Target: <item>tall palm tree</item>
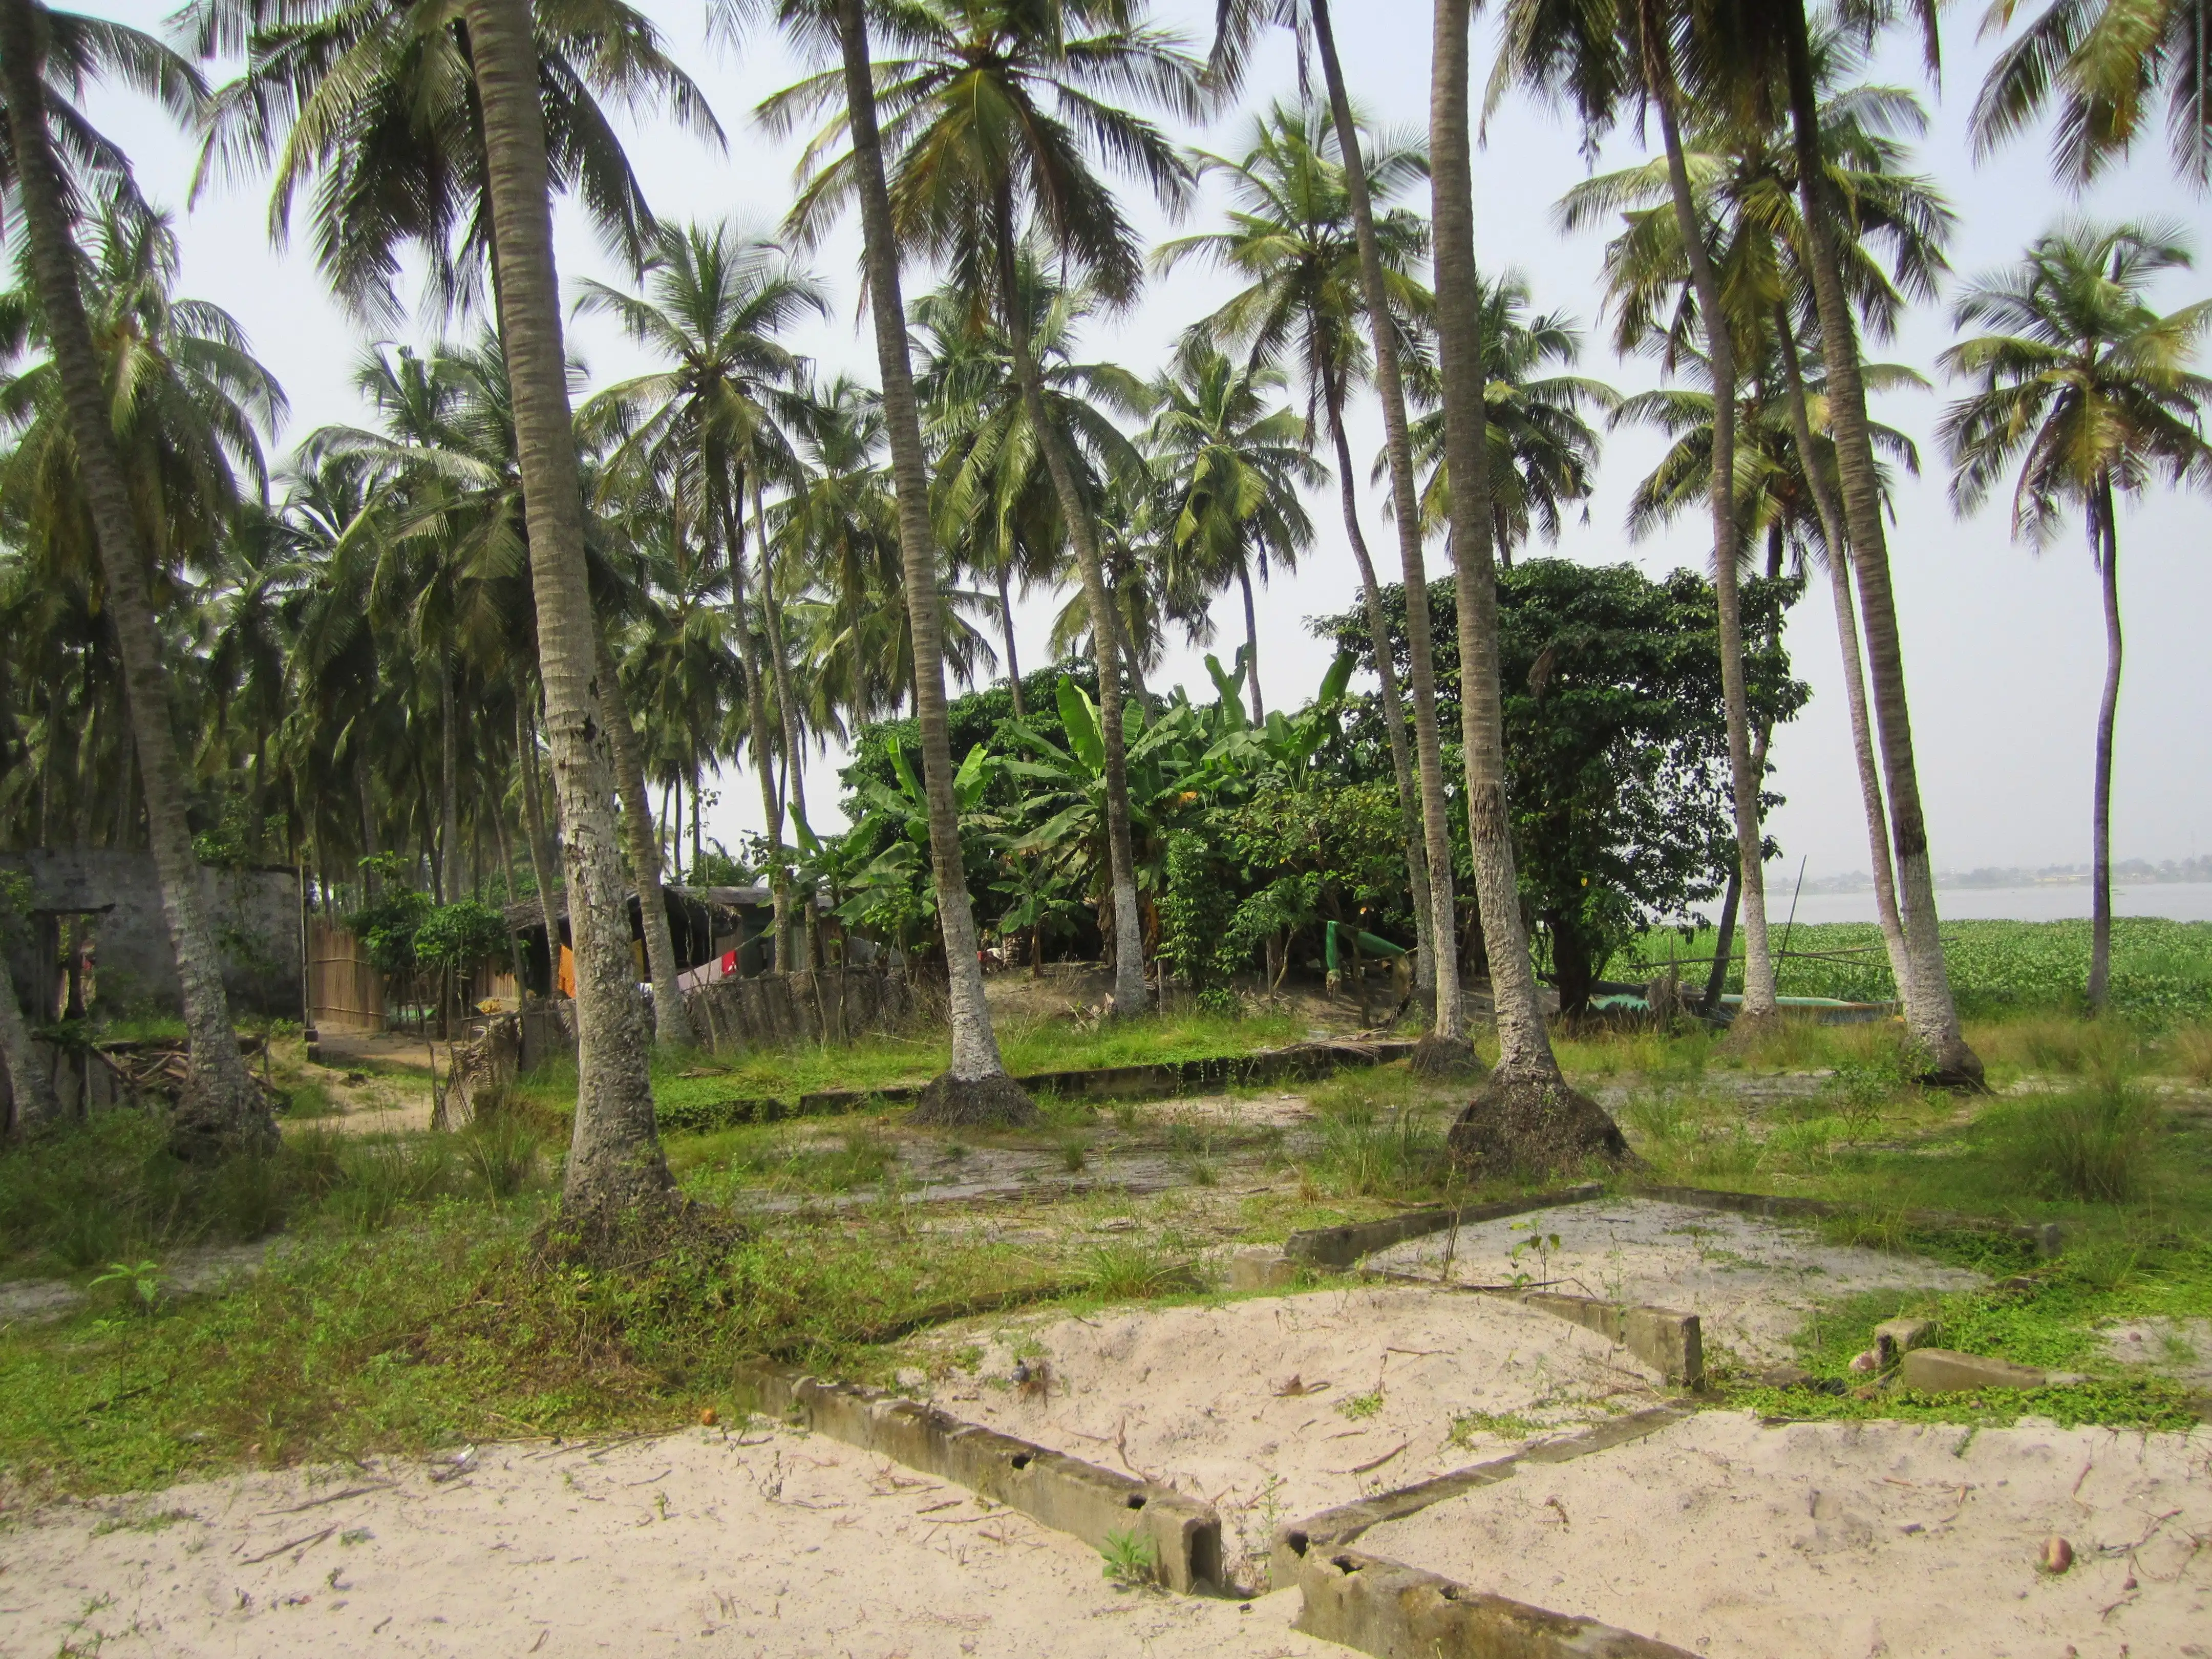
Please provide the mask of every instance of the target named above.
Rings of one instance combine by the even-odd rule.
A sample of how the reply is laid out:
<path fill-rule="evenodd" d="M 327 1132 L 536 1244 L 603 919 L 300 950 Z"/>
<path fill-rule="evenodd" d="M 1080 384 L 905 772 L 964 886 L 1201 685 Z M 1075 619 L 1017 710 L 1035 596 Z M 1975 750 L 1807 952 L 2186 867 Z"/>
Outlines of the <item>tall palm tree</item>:
<path fill-rule="evenodd" d="M 1383 415 L 1394 517 L 1400 549 L 1422 833 L 1429 893 L 1435 998 L 1433 1024 L 1414 1056 L 1416 1070 L 1446 1074 L 1473 1069 L 1460 985 L 1450 826 L 1443 778 L 1425 562 L 1401 347 L 1388 258 L 1376 210 L 1358 124 L 1343 76 L 1328 0 L 1224 0 L 1217 11 L 1217 33 L 1207 73 L 1225 93 L 1240 83 L 1253 42 L 1264 26 L 1279 23 L 1312 40 L 1320 60 L 1358 253 L 1359 287 L 1373 349 L 1373 378 Z"/>
<path fill-rule="evenodd" d="M 806 314 L 827 315 L 827 301 L 816 278 L 792 264 L 777 244 L 722 226 L 662 229 L 647 266 L 644 296 L 586 280 L 577 308 L 613 314 L 630 335 L 671 364 L 599 392 L 581 411 L 586 426 L 602 423 L 622 434 L 601 475 L 603 493 L 637 488 L 648 477 L 675 495 L 701 528 L 709 564 L 727 569 L 735 607 L 746 611 L 746 497 L 769 470 L 787 470 L 778 413 L 802 364 L 776 337 Z M 775 789 L 768 720 L 771 707 L 780 707 L 793 727 L 785 733 L 786 760 L 798 782 L 797 717 L 778 635 L 771 638 L 774 675 L 763 677 L 750 627 L 739 627 L 739 659 L 769 847 L 778 969 L 793 967 L 789 884 L 781 857 L 783 801 Z M 774 620 L 772 549 L 762 540 L 762 610 Z M 632 858 L 641 870 L 657 863 L 641 822 L 632 831 Z"/>
<path fill-rule="evenodd" d="M 1361 524 L 1358 484 L 1344 414 L 1352 393 L 1370 377 L 1372 359 L 1363 333 L 1360 255 L 1340 148 L 1327 110 L 1278 104 L 1254 120 L 1242 159 L 1198 152 L 1198 170 L 1226 184 L 1231 198 L 1228 229 L 1168 240 L 1154 254 L 1163 271 L 1192 258 L 1209 259 L 1249 283 L 1205 321 L 1210 332 L 1259 362 L 1295 358 L 1312 418 L 1316 413 L 1328 426 L 1346 536 L 1359 574 L 1370 633 L 1377 641 L 1389 637 L 1380 587 Z M 1434 1006 L 1436 963 L 1420 797 L 1393 650 L 1376 653 L 1379 702 L 1395 776 L 1416 934 L 1416 989 L 1425 1008 Z M 1387 210 L 1376 232 L 1395 315 L 1408 323 L 1428 307 L 1429 297 L 1408 271 L 1426 250 L 1426 226 L 1415 213 Z M 1388 202 L 1425 173 L 1425 155 L 1410 143 L 1386 140 L 1366 157 L 1369 199 Z"/>
<path fill-rule="evenodd" d="M 149 37 L 118 25 L 50 9 L 33 0 L 0 0 L 0 96 L 5 96 L 10 177 L 0 179 L 18 198 L 32 274 L 98 545 L 110 620 L 122 659 L 135 748 L 190 1040 L 190 1070 L 174 1127 L 179 1146 L 193 1152 L 273 1143 L 276 1132 L 266 1103 L 240 1056 L 222 978 L 221 960 L 202 900 L 186 808 L 188 787 L 170 726 L 161 641 L 147 589 L 149 562 L 114 432 L 109 383 L 87 319 L 73 231 L 84 179 L 64 173 L 62 157 L 82 161 L 93 149 L 76 102 L 95 76 L 112 75 L 156 96 L 180 119 L 196 113 L 201 89 L 190 68 Z"/>
<path fill-rule="evenodd" d="M 2054 146 L 2060 174 L 2077 185 L 2087 184 L 2107 165 L 2127 155 L 2149 118 L 2151 106 L 2163 96 L 2173 170 L 2201 188 L 2212 178 L 2212 13 L 2207 0 L 2051 0 L 1992 64 L 1973 107 L 1972 124 L 1978 149 L 1985 153 L 2024 130 L 2057 102 Z M 1985 37 L 2008 28 L 2022 9 L 2019 0 L 1990 0 L 1981 28 Z"/>
<path fill-rule="evenodd" d="M 1911 969 L 1901 987 L 1908 1024 L 1934 1081 L 1971 1089 L 1981 1087 L 1984 1068 L 1960 1031 L 1940 934 L 1925 814 L 1920 792 L 1866 391 L 1847 272 L 1856 206 L 1833 175 L 1823 143 L 1819 86 L 1819 59 L 1803 0 L 1780 0 L 1742 15 L 1747 25 L 1737 44 L 1746 77 L 1785 86 L 1810 286 L 1815 303 L 1844 525 L 1857 590 L 1890 821 L 1901 921 Z M 1891 22 L 1899 5 L 1891 0 L 1873 0 L 1847 11 L 1855 33 L 1864 40 Z M 1936 59 L 1935 0 L 1902 0 L 1922 24 L 1929 63 Z"/>
<path fill-rule="evenodd" d="M 536 605 L 538 652 L 556 783 L 567 841 L 568 908 L 575 945 L 579 1033 L 579 1099 L 563 1187 L 563 1209 L 582 1218 L 664 1197 L 672 1186 L 656 1134 L 647 1038 L 629 944 L 627 906 L 611 807 L 612 780 L 599 732 L 600 637 L 588 590 L 584 516 L 553 251 L 546 128 L 539 102 L 541 68 L 527 0 L 466 0 L 482 110 L 486 179 Z"/>
<path fill-rule="evenodd" d="M 933 876 L 950 983 L 951 1066 L 932 1085 L 917 1115 L 930 1121 L 1034 1121 L 1036 1106 L 1005 1071 L 985 997 L 958 828 L 945 700 L 943 610 L 939 590 L 939 554 L 932 520 L 927 454 L 923 446 L 900 276 L 900 239 L 887 180 L 864 0 L 775 0 L 774 15 L 805 48 L 835 51 L 841 70 L 823 90 L 826 100 L 842 95 L 850 143 L 848 190 L 860 199 L 868 302 L 875 332 L 886 433 L 895 485 L 908 626 L 914 659 L 914 700 L 922 748 Z M 769 0 L 730 0 L 722 15 L 733 22 L 769 8 Z"/>
<path fill-rule="evenodd" d="M 1286 406 L 1269 406 L 1268 396 L 1287 384 L 1282 371 L 1263 363 L 1238 367 L 1200 333 L 1186 339 L 1170 367 L 1152 383 L 1157 411 L 1144 438 L 1164 500 L 1163 531 L 1170 546 L 1203 568 L 1215 587 L 1233 580 L 1241 591 L 1245 624 L 1248 685 L 1255 724 L 1265 722 L 1253 577 L 1266 581 L 1270 563 L 1288 570 L 1311 539 L 1312 528 L 1299 497 L 1300 488 L 1318 487 L 1327 474 L 1310 454 L 1309 422 Z"/>
<path fill-rule="evenodd" d="M 1715 121 L 1741 120 L 1742 85 L 1724 40 L 1725 19 L 1668 0 L 1622 0 L 1591 7 L 1565 0 L 1516 0 L 1507 15 L 1506 43 L 1493 78 L 1493 96 L 1515 78 L 1546 93 L 1570 92 L 1592 135 L 1610 126 L 1630 96 L 1657 112 L 1678 246 L 1686 255 L 1714 393 L 1709 486 L 1719 647 L 1745 939 L 1744 994 L 1735 1035 L 1746 1038 L 1778 1017 L 1772 961 L 1766 938 L 1759 796 L 1743 668 L 1742 621 L 1735 558 L 1736 342 L 1704 206 L 1692 184 L 1684 135 L 1685 107 L 1701 102 Z"/>
<path fill-rule="evenodd" d="M 2086 995 L 2094 1010 L 2105 1007 L 2110 983 L 2112 769 L 2123 646 L 2118 584 L 2118 496 L 2137 494 L 2154 478 L 2212 485 L 2212 451 L 2203 436 L 2202 412 L 2212 380 L 2191 369 L 2200 342 L 2212 325 L 2212 300 L 2160 315 L 2147 292 L 2160 273 L 2190 266 L 2190 253 L 2177 228 L 2165 225 L 2072 223 L 2039 238 L 2017 267 L 1984 276 L 1957 298 L 1954 326 L 1985 325 L 1995 331 L 1962 341 L 1942 354 L 1942 366 L 1974 387 L 1946 413 L 1942 431 L 1954 461 L 1953 499 L 1961 512 L 1973 510 L 2014 466 L 2013 532 L 2042 546 L 2054 536 L 2065 507 L 2081 511 L 2100 587 L 2108 659 L 2097 720 L 2093 807 L 2093 948 Z"/>
<path fill-rule="evenodd" d="M 874 68 L 894 155 L 888 191 L 902 245 L 939 256 L 1000 318 L 1082 574 L 1098 664 L 1115 902 L 1116 1014 L 1134 1015 L 1147 1006 L 1140 915 L 1130 835 L 1121 680 L 1111 629 L 1099 623 L 1113 615 L 1096 514 L 1066 438 L 1051 421 L 1021 294 L 1019 250 L 1027 234 L 1040 235 L 1060 263 L 1114 305 L 1133 299 L 1143 274 L 1137 235 L 1096 169 L 1101 160 L 1133 175 L 1171 208 L 1188 197 L 1190 168 L 1158 127 L 1101 97 L 1133 92 L 1191 119 L 1204 112 L 1197 66 L 1173 35 L 1145 24 L 1133 0 L 920 0 L 898 13 L 900 56 Z M 820 160 L 848 122 L 840 117 L 808 147 L 805 163 L 814 172 L 790 218 L 803 231 L 852 191 L 853 154 Z M 835 103 L 835 78 L 824 74 L 768 100 L 762 114 L 778 125 Z"/>

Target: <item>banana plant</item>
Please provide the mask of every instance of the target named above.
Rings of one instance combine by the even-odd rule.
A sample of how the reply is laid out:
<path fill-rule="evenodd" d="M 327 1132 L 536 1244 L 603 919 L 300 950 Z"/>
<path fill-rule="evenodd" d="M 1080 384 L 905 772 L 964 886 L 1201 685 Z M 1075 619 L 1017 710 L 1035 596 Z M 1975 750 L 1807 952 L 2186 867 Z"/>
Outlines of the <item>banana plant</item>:
<path fill-rule="evenodd" d="M 872 781 L 861 789 L 862 816 L 842 842 L 838 854 L 841 878 L 850 895 L 833 906 L 839 920 L 887 934 L 903 950 L 935 926 L 936 900 L 930 865 L 927 797 L 902 746 L 891 752 L 896 788 Z M 954 796 L 960 821 L 963 853 L 971 886 L 992 872 L 1000 841 L 999 817 L 981 811 L 994 783 L 1008 763 L 980 744 L 973 746 L 954 777 Z"/>
<path fill-rule="evenodd" d="M 1301 791 L 1322 779 L 1315 762 L 1324 748 L 1340 737 L 1342 709 L 1355 659 L 1350 652 L 1340 652 L 1325 674 L 1314 702 L 1294 715 L 1271 710 L 1264 724 L 1254 727 L 1244 717 L 1237 691 L 1244 677 L 1243 653 L 1240 650 L 1237 674 L 1226 674 L 1212 654 L 1205 659 L 1222 700 L 1210 714 L 1235 724 L 1216 740 L 1207 758 L 1231 771 L 1263 775 Z"/>

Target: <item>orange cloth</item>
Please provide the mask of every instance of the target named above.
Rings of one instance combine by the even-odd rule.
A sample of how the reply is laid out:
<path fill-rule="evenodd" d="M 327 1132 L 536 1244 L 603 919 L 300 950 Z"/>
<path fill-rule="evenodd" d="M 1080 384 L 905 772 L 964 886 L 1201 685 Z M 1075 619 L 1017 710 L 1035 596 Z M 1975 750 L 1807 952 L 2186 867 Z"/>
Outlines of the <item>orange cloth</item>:
<path fill-rule="evenodd" d="M 556 980 L 558 989 L 562 995 L 573 1000 L 575 994 L 575 974 L 573 951 L 569 946 L 564 945 L 560 947 Z"/>

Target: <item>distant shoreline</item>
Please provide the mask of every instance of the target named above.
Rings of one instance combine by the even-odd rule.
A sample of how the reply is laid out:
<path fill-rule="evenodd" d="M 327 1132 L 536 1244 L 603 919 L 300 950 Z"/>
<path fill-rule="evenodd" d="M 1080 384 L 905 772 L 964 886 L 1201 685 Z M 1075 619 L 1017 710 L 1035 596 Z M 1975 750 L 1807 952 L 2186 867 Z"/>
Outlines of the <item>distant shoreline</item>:
<path fill-rule="evenodd" d="M 2008 886 L 1947 883 L 1939 878 L 1936 896 L 1938 915 L 1943 921 L 1977 920 L 2035 921 L 2086 921 L 2089 917 L 2093 890 L 2086 881 L 2042 880 Z M 1770 872 L 1767 891 L 1769 928 L 1782 927 L 1793 914 L 1799 924 L 1875 921 L 1876 916 L 1871 884 L 1852 889 L 1818 888 L 1808 879 L 1802 891 Z M 2212 880 L 2195 881 L 2124 879 L 2116 876 L 2113 886 L 2114 915 L 2148 917 L 2187 922 L 2212 921 Z"/>
<path fill-rule="evenodd" d="M 2054 887 L 2088 887 L 2093 875 L 2089 866 L 2045 866 L 2039 869 L 1984 867 L 1964 872 L 1938 872 L 1935 878 L 1939 897 L 1945 890 L 2020 890 Z M 2212 857 L 2152 864 L 2145 860 L 2130 860 L 2114 866 L 2112 877 L 2116 889 L 2123 886 L 2212 884 Z M 1871 876 L 1863 872 L 1807 878 L 1802 886 L 1804 895 L 1872 893 Z M 1796 883 L 1780 873 L 1769 877 L 1769 892 L 1791 890 Z"/>

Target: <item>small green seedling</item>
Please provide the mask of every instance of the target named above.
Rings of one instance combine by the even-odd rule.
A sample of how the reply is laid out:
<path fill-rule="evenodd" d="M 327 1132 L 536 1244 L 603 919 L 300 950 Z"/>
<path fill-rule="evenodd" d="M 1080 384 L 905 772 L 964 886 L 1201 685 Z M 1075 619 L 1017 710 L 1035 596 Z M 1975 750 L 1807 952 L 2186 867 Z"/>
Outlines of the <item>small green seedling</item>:
<path fill-rule="evenodd" d="M 1384 1393 L 1379 1387 L 1372 1391 L 1349 1396 L 1339 1402 L 1336 1408 L 1340 1414 L 1352 1420 L 1361 1420 L 1379 1415 L 1384 1402 Z"/>
<path fill-rule="evenodd" d="M 1516 1269 L 1510 1281 L 1515 1289 L 1527 1288 L 1530 1284 L 1550 1282 L 1549 1255 L 1561 1247 L 1561 1237 L 1556 1231 L 1547 1234 L 1535 1231 L 1534 1223 L 1514 1223 L 1512 1231 L 1528 1231 L 1530 1236 L 1517 1243 L 1508 1251 L 1509 1263 Z M 1534 1279 L 1520 1267 L 1522 1256 L 1532 1250 L 1538 1259 L 1538 1274 Z"/>
<path fill-rule="evenodd" d="M 158 1304 L 161 1295 L 159 1262 L 147 1259 L 136 1263 L 113 1262 L 91 1282 L 94 1289 L 113 1284 L 127 1285 L 143 1311 L 150 1314 Z"/>
<path fill-rule="evenodd" d="M 1109 1531 L 1102 1550 L 1104 1578 L 1121 1584 L 1133 1586 L 1153 1583 L 1157 1577 L 1158 1558 L 1154 1541 L 1133 1529 Z"/>

